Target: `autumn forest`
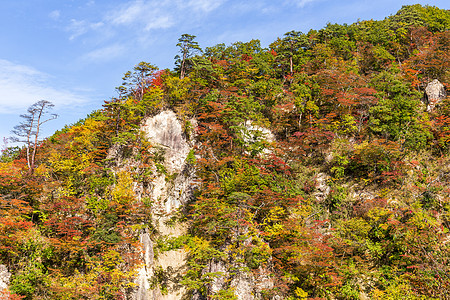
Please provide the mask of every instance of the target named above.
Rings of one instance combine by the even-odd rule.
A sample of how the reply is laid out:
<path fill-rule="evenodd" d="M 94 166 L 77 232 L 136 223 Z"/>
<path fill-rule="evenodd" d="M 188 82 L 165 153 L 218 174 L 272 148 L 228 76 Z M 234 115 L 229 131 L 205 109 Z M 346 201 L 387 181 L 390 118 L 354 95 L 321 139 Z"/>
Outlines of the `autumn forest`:
<path fill-rule="evenodd" d="M 20 146 L 4 147 L 0 157 L 0 299 L 398 299 L 450 299 L 450 96 L 450 11 L 431 6 L 411 5 L 380 21 L 370 20 L 349 24 L 330 24 L 319 30 L 287 32 L 265 48 L 256 40 L 203 48 L 192 34 L 183 34 L 175 43 L 179 49 L 174 70 L 162 70 L 148 62 L 137 63 L 123 78 L 115 96 L 85 118 L 63 128 L 43 140 L 39 135 L 40 126 L 47 126 L 54 117 L 51 102 L 39 101 L 30 108 L 12 134 Z"/>

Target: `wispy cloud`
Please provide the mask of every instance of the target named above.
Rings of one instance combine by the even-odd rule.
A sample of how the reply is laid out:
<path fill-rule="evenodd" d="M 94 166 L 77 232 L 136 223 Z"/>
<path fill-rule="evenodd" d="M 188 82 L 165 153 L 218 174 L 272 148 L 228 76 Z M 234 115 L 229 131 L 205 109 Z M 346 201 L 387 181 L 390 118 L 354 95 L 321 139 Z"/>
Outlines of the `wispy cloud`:
<path fill-rule="evenodd" d="M 188 6 L 195 11 L 200 11 L 206 13 L 210 12 L 216 9 L 226 2 L 225 0 L 191 0 L 188 2 Z"/>
<path fill-rule="evenodd" d="M 71 91 L 52 87 L 50 83 L 50 76 L 31 67 L 13 63 L 7 60 L 0 59 L 0 113 L 9 114 L 16 114 L 23 111 L 32 104 L 39 100 L 44 99 L 53 102 L 58 108 L 85 103 L 87 99 Z"/>
<path fill-rule="evenodd" d="M 107 61 L 113 59 L 122 55 L 126 52 L 126 50 L 125 46 L 117 44 L 113 44 L 115 45 L 112 45 L 96 49 L 86 54 L 82 57 L 82 60 L 90 62 L 100 62 Z"/>
<path fill-rule="evenodd" d="M 54 20 L 55 20 L 55 21 L 59 19 L 61 14 L 59 10 L 53 10 L 53 11 L 49 13 L 49 17 Z"/>
<path fill-rule="evenodd" d="M 176 18 L 174 13 L 179 9 L 180 2 L 176 1 L 150 1 L 136 0 L 125 4 L 113 11 L 108 12 L 104 17 L 105 21 L 115 26 L 131 26 L 138 30 L 148 31 L 154 29 L 160 29 L 172 27 L 176 24 Z"/>
<path fill-rule="evenodd" d="M 104 22 L 96 22 L 92 23 L 85 20 L 81 20 L 71 19 L 69 24 L 66 28 L 67 31 L 71 33 L 69 40 L 73 40 L 82 35 L 83 35 L 92 30 L 96 30 L 104 26 Z"/>
<path fill-rule="evenodd" d="M 124 6 L 119 10 L 111 12 L 104 17 L 106 21 L 115 26 L 130 26 L 134 27 L 138 30 L 148 31 L 154 29 L 159 29 L 168 28 L 174 25 L 175 21 L 173 15 L 162 10 L 160 6 L 151 2 L 147 3 L 143 1 L 137 1 Z"/>
<path fill-rule="evenodd" d="M 106 9 L 90 19 L 74 18 L 70 20 L 65 28 L 69 35 L 69 40 L 81 42 L 83 49 L 87 49 L 86 53 L 80 56 L 80 62 L 95 61 L 105 62 L 124 54 L 138 45 L 149 45 L 160 32 L 157 30 L 178 28 L 195 27 L 205 18 L 218 9 L 226 2 L 231 0 L 128 0 L 110 10 Z"/>
<path fill-rule="evenodd" d="M 157 29 L 165 29 L 173 27 L 187 20 L 192 21 L 194 16 L 198 18 L 204 17 L 217 9 L 224 4 L 227 0 L 191 0 L 187 1 L 177 0 L 135 0 L 128 1 L 119 6 L 100 15 L 100 19 L 92 21 L 72 19 L 66 29 L 70 32 L 69 40 L 73 40 L 81 36 L 98 29 L 106 27 L 110 30 L 119 30 L 122 28 L 132 28 L 135 33 L 142 33 Z"/>
<path fill-rule="evenodd" d="M 149 20 L 154 13 L 151 12 L 158 7 L 153 7 L 152 3 L 147 3 L 141 0 L 136 1 L 128 3 L 123 5 L 117 10 L 109 12 L 106 16 L 106 20 L 110 22 L 115 25 L 127 25 L 138 22 L 141 22 L 146 19 L 146 14 Z M 148 17 L 148 13 L 152 14 Z"/>
<path fill-rule="evenodd" d="M 321 1 L 319 0 L 287 0 L 289 1 L 285 1 L 289 4 L 293 4 L 299 7 L 303 7 L 308 4 L 314 2 Z"/>

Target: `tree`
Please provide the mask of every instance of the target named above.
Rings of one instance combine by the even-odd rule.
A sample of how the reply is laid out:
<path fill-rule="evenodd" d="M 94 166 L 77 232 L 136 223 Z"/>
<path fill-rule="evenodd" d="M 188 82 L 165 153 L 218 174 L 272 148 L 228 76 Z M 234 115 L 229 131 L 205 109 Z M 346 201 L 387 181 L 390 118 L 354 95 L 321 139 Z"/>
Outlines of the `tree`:
<path fill-rule="evenodd" d="M 27 111 L 29 113 L 20 115 L 20 117 L 24 119 L 20 124 L 15 126 L 11 132 L 15 135 L 12 139 L 13 142 L 18 142 L 25 143 L 26 149 L 26 155 L 28 168 L 30 173 L 33 173 L 35 166 L 35 159 L 41 126 L 45 123 L 49 121 L 57 118 L 57 114 L 49 114 L 49 112 L 55 105 L 46 100 L 40 100 L 29 107 Z"/>
<path fill-rule="evenodd" d="M 183 79 L 185 77 L 188 63 L 190 58 L 198 51 L 202 52 L 201 51 L 201 49 L 196 41 L 193 40 L 197 37 L 195 35 L 183 34 L 179 39 L 177 44 L 176 46 L 180 48 L 181 57 L 178 55 L 175 57 L 177 65 L 181 63 L 180 68 L 180 79 Z"/>
<path fill-rule="evenodd" d="M 118 135 L 120 130 L 121 124 L 123 125 L 125 115 L 131 113 L 129 112 L 133 109 L 137 110 L 137 106 L 144 107 L 143 101 L 145 97 L 144 96 L 150 89 L 154 85 L 155 79 L 161 75 L 158 71 L 157 67 L 147 62 L 143 61 L 136 65 L 135 65 L 132 71 L 127 71 L 122 78 L 122 85 L 115 88 L 118 93 L 118 97 L 114 98 L 110 101 L 105 101 L 105 106 L 110 114 L 114 116 L 116 136 Z"/>
<path fill-rule="evenodd" d="M 119 92 L 119 99 L 126 98 L 132 96 L 136 101 L 141 101 L 146 91 L 152 84 L 158 69 L 157 67 L 147 62 L 141 62 L 133 68 L 133 71 L 129 71 L 124 74 L 123 81 L 122 85 L 115 89 Z"/>
<path fill-rule="evenodd" d="M 298 64 L 299 57 L 302 52 L 303 48 L 306 44 L 306 36 L 302 32 L 298 31 L 291 31 L 284 34 L 284 39 L 279 39 L 270 46 L 275 52 L 284 73 L 288 63 L 289 70 L 289 74 L 292 78 L 294 71 L 294 66 L 296 63 Z"/>
<path fill-rule="evenodd" d="M 383 71 L 377 75 L 372 79 L 374 86 L 379 92 L 378 97 L 380 98 L 377 104 L 369 109 L 370 118 L 369 123 L 370 130 L 374 133 L 392 141 L 401 142 L 403 146 L 409 149 L 419 150 L 424 148 L 431 137 L 431 135 L 426 125 L 426 121 L 425 116 L 421 116 L 420 111 L 420 93 L 411 89 L 411 85 L 403 80 L 398 74 L 392 74 L 396 71 L 391 69 L 391 73 Z"/>

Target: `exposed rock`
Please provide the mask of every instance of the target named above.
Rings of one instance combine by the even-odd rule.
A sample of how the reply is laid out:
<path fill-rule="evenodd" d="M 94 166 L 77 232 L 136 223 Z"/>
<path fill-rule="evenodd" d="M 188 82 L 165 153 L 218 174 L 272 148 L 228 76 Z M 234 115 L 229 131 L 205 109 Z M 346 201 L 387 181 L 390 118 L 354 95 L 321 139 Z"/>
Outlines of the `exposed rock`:
<path fill-rule="evenodd" d="M 213 261 L 211 262 L 210 262 L 208 270 L 203 270 L 208 272 L 209 273 L 214 273 L 218 275 L 219 276 L 214 277 L 210 285 L 210 291 L 208 291 L 212 294 L 216 293 L 225 287 L 226 276 L 227 274 L 227 269 L 224 263 L 220 261 Z"/>
<path fill-rule="evenodd" d="M 135 281 L 137 287 L 133 296 L 133 299 L 137 300 L 141 300 L 152 299 L 152 292 L 150 291 L 150 287 L 148 279 L 152 274 L 153 261 L 154 257 L 153 248 L 153 244 L 150 238 L 149 232 L 145 230 L 145 231 L 141 233 L 139 238 L 142 246 L 142 258 L 144 265 L 139 269 L 137 277 Z"/>
<path fill-rule="evenodd" d="M 156 145 L 161 146 L 165 150 L 164 156 L 165 160 L 164 164 L 169 172 L 182 172 L 186 158 L 191 148 L 184 136 L 182 125 L 173 111 L 167 110 L 169 111 L 164 111 L 153 117 L 147 119 L 142 127 L 142 130 L 149 141 Z"/>
<path fill-rule="evenodd" d="M 181 299 L 185 293 L 185 288 L 179 282 L 179 281 L 186 270 L 186 266 L 185 264 L 187 256 L 186 252 L 182 248 L 177 250 L 166 251 L 160 254 L 157 259 L 155 267 L 161 268 L 165 273 L 168 279 L 167 294 L 161 294 L 157 299 L 154 295 L 154 299 L 166 300 L 170 300 Z M 186 233 L 184 229 L 180 226 L 180 232 L 171 234 L 171 236 L 178 236 Z M 154 291 L 155 295 L 159 292 L 158 288 Z"/>
<path fill-rule="evenodd" d="M 242 125 L 244 125 L 240 133 L 247 149 L 252 148 L 252 151 L 256 151 L 258 153 L 266 153 L 271 152 L 267 148 L 263 146 L 262 142 L 270 143 L 275 140 L 273 133 L 268 129 L 260 126 L 254 125 L 252 121 L 248 120 Z M 257 144 L 260 143 L 260 145 Z"/>
<path fill-rule="evenodd" d="M 0 264 L 0 297 L 2 292 L 8 289 L 8 287 L 10 280 L 11 274 L 8 270 L 6 266 L 2 264 Z"/>
<path fill-rule="evenodd" d="M 173 111 L 164 111 L 159 114 L 145 120 L 141 129 L 153 146 L 151 151 L 163 157 L 160 163 L 166 171 L 157 170 L 156 164 L 152 167 L 153 177 L 147 188 L 136 182 L 135 191 L 138 198 L 146 196 L 153 200 L 152 214 L 152 222 L 157 231 L 156 235 L 160 237 L 177 237 L 186 234 L 187 224 L 180 223 L 170 226 L 168 222 L 175 212 L 192 198 L 195 187 L 195 170 L 185 161 L 193 145 L 185 136 L 182 125 Z M 138 275 L 135 281 L 136 288 L 129 298 L 133 300 L 163 300 L 182 299 L 185 293 L 185 288 L 179 284 L 179 279 L 186 271 L 186 263 L 187 254 L 183 249 L 160 252 L 155 258 L 151 236 L 146 230 L 140 234 L 140 239 L 142 247 L 142 266 L 138 271 Z M 225 288 L 233 288 L 238 300 L 260 299 L 261 290 L 273 288 L 273 281 L 265 270 L 261 269 L 256 272 L 229 272 L 230 267 L 236 270 L 246 267 L 240 263 L 227 263 L 216 261 L 211 263 L 204 272 L 218 273 L 209 286 L 209 291 L 212 295 Z M 242 136 L 250 148 L 254 144 L 263 141 L 270 143 L 275 139 L 269 129 L 254 125 L 249 121 L 244 124 Z M 158 287 L 154 288 L 149 282 L 157 269 L 162 270 L 167 280 L 167 289 L 164 293 Z M 120 155 L 120 149 L 110 149 L 111 159 L 115 159 L 115 155 Z M 202 295 L 194 293 L 191 299 L 202 299 Z M 124 165 L 119 162 L 116 166 Z"/>
<path fill-rule="evenodd" d="M 158 170 L 156 164 L 152 167 L 154 176 L 148 189 L 144 189 L 137 182 L 135 190 L 136 194 L 143 194 L 153 200 L 152 215 L 153 224 L 157 230 L 157 235 L 167 237 L 177 237 L 186 233 L 185 224 L 167 225 L 172 215 L 193 196 L 195 172 L 186 161 L 189 152 L 192 147 L 184 134 L 182 125 L 174 112 L 167 110 L 146 120 L 141 128 L 145 136 L 152 143 L 154 153 L 162 155 L 163 159 L 160 164 L 164 167 L 164 171 Z M 143 265 L 138 271 L 138 275 L 135 281 L 136 287 L 129 299 L 136 300 L 158 300 L 181 299 L 185 290 L 176 281 L 185 269 L 186 252 L 182 249 L 161 252 L 156 259 L 154 256 L 153 243 L 148 232 L 144 231 L 139 235 L 143 252 Z M 170 278 L 170 286 L 164 295 L 159 288 L 152 289 L 149 282 L 154 274 L 156 268 L 161 268 Z"/>
<path fill-rule="evenodd" d="M 255 298 L 253 292 L 253 291 L 255 287 L 253 275 L 252 277 L 250 273 L 244 272 L 239 272 L 236 277 L 235 277 L 231 283 L 231 285 L 234 289 L 235 290 L 235 294 L 239 300 L 253 299 Z"/>
<path fill-rule="evenodd" d="M 253 143 L 264 140 L 268 142 L 272 142 L 276 139 L 275 138 L 271 131 L 268 129 L 260 126 L 254 125 L 252 121 L 248 120 L 249 121 L 246 121 L 244 125 L 246 130 L 243 133 L 243 137 L 245 142 L 251 144 L 249 143 Z"/>
<path fill-rule="evenodd" d="M 359 200 L 357 201 L 363 202 L 369 200 L 371 200 L 375 198 L 375 195 L 372 193 L 368 191 L 360 190 L 353 192 L 352 197 L 355 200 Z"/>
<path fill-rule="evenodd" d="M 214 294 L 228 287 L 228 285 L 232 288 L 237 299 L 242 300 L 261 299 L 261 292 L 265 289 L 273 288 L 273 280 L 268 275 L 266 271 L 262 268 L 254 272 L 240 271 L 236 271 L 246 267 L 239 263 L 232 264 L 231 266 L 220 261 L 215 261 L 210 263 L 208 269 L 203 271 L 210 273 L 215 273 L 218 275 L 211 281 L 209 293 Z M 234 271 L 232 276 L 228 270 L 231 267 Z M 202 299 L 197 297 L 196 299 Z"/>
<path fill-rule="evenodd" d="M 154 166 L 154 173 L 157 174 L 152 183 L 152 189 L 150 197 L 160 206 L 155 206 L 155 212 L 168 215 L 179 208 L 191 198 L 193 190 L 194 172 L 188 165 L 186 159 L 192 147 L 189 144 L 184 135 L 182 126 L 176 115 L 173 111 L 168 110 L 146 120 L 141 128 L 145 135 L 155 148 L 151 151 L 162 151 L 164 159 L 162 163 L 168 174 L 160 174 Z"/>
<path fill-rule="evenodd" d="M 444 99 L 447 97 L 444 85 L 436 79 L 433 80 L 433 81 L 428 84 L 425 90 L 424 97 L 425 104 L 427 105 L 427 111 L 429 111 L 433 110 L 436 105 Z"/>
<path fill-rule="evenodd" d="M 316 186 L 317 192 L 314 193 L 314 195 L 318 201 L 324 201 L 327 197 L 331 191 L 331 187 L 327 184 L 327 182 L 330 178 L 327 174 L 323 173 L 319 173 L 315 176 Z"/>

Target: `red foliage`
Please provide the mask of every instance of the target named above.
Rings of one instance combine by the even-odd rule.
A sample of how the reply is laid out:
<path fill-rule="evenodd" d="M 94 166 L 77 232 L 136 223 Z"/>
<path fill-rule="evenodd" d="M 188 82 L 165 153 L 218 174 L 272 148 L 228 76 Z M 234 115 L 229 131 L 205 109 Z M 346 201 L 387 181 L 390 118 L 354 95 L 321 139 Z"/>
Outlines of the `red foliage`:
<path fill-rule="evenodd" d="M 432 123 L 433 134 L 435 140 L 435 144 L 439 149 L 444 150 L 448 150 L 448 146 L 450 142 L 450 117 L 449 117 L 445 115 L 439 115 L 441 116 L 436 116 Z"/>
<path fill-rule="evenodd" d="M 153 86 L 162 87 L 163 83 L 163 77 L 166 73 L 166 71 L 164 70 L 160 70 L 156 72 L 155 71 L 153 78 L 151 80 L 151 85 Z"/>
<path fill-rule="evenodd" d="M 248 62 L 253 59 L 252 56 L 245 54 L 243 54 L 241 58 L 243 58 L 241 59 L 245 61 Z"/>
<path fill-rule="evenodd" d="M 7 289 L 3 290 L 0 290 L 0 299 L 3 300 L 20 300 L 25 298 L 25 296 L 18 295 L 14 293 L 13 293 Z"/>

